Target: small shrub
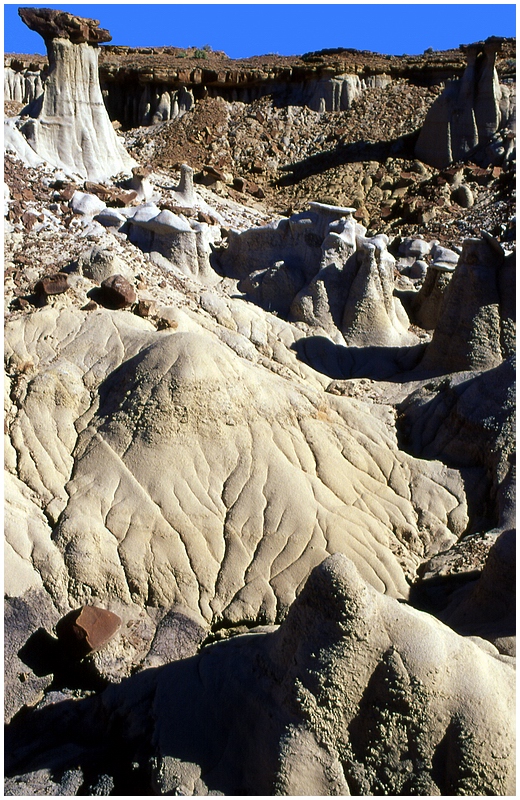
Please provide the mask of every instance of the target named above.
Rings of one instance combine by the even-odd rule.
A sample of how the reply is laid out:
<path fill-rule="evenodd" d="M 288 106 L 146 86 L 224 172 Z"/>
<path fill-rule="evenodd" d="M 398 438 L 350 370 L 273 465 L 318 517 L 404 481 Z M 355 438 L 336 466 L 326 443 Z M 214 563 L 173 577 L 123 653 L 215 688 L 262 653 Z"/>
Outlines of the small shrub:
<path fill-rule="evenodd" d="M 202 59 L 207 59 L 208 56 L 206 51 L 198 48 L 194 51 L 193 58 Z"/>

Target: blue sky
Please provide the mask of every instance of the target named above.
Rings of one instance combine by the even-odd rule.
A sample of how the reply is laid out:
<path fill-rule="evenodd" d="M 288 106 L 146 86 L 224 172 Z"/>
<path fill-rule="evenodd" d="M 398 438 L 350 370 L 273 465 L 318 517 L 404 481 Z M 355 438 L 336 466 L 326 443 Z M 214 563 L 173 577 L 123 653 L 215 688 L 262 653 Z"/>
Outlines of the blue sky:
<path fill-rule="evenodd" d="M 67 10 L 78 15 L 99 19 L 102 27 L 108 28 L 113 38 L 112 44 L 135 46 L 173 45 L 184 48 L 208 44 L 215 50 L 223 50 L 232 58 L 271 53 L 294 55 L 325 48 L 344 47 L 390 54 L 418 54 L 430 47 L 437 50 L 456 48 L 460 44 L 481 40 L 491 35 L 512 37 L 516 35 L 516 4 L 483 4 L 475 3 L 453 4 L 350 4 L 346 3 L 324 4 L 201 4 L 197 3 L 185 4 L 49 4 L 44 1 L 40 3 L 4 3 L 4 52 L 45 53 L 42 37 L 26 28 L 18 16 L 18 6 L 43 6 Z"/>

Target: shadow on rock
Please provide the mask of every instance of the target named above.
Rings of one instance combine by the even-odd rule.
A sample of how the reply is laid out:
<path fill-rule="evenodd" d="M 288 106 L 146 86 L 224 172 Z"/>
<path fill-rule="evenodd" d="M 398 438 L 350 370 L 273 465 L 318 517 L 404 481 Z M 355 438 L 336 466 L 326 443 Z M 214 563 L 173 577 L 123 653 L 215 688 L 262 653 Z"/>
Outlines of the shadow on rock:
<path fill-rule="evenodd" d="M 378 142 L 359 141 L 345 145 L 341 145 L 328 151 L 319 153 L 301 161 L 281 167 L 281 171 L 286 173 L 276 183 L 280 186 L 288 186 L 293 185 L 308 177 L 322 173 L 329 169 L 343 165 L 363 161 L 373 161 L 384 162 L 389 157 L 414 158 L 414 149 L 420 131 L 416 131 L 393 140 Z"/>
<path fill-rule="evenodd" d="M 82 660 L 73 657 L 66 646 L 41 627 L 32 634 L 18 653 L 20 660 L 33 671 L 36 677 L 53 676 L 51 688 L 56 689 L 65 687 L 80 689 L 93 689 L 98 690 L 106 687 L 106 683 L 94 670 L 88 659 Z"/>
<path fill-rule="evenodd" d="M 454 794 L 511 794 L 514 778 L 514 709 L 508 701 L 514 688 L 514 666 L 490 645 L 467 640 L 429 617 L 367 586 L 350 560 L 337 553 L 316 566 L 279 629 L 267 628 L 206 647 L 196 656 L 144 671 L 108 688 L 99 697 L 73 701 L 46 696 L 46 706 L 18 718 L 7 728 L 6 743 L 9 752 L 7 788 L 27 788 L 47 774 L 52 782 L 76 769 L 83 784 L 78 794 L 101 794 L 89 787 L 112 785 L 111 794 L 204 796 L 209 794 L 242 795 L 326 796 L 365 795 L 439 794 L 439 787 L 449 787 Z M 439 757 L 455 723 L 461 755 L 439 772 Z"/>
<path fill-rule="evenodd" d="M 421 344 L 409 347 L 379 347 L 375 346 L 359 347 L 349 347 L 335 344 L 325 336 L 312 336 L 297 340 L 292 346 L 299 360 L 332 379 L 366 378 L 399 382 L 404 380 L 404 374 L 414 369 L 424 352 L 425 346 Z"/>

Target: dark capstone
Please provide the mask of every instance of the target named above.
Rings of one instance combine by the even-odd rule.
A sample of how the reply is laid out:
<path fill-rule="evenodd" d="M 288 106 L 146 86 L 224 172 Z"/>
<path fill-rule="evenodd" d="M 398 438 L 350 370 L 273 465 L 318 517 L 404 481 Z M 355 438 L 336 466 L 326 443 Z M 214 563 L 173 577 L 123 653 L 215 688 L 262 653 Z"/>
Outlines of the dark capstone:
<path fill-rule="evenodd" d="M 121 275 L 113 275 L 106 279 L 101 284 L 101 290 L 102 296 L 105 302 L 117 308 L 123 308 L 132 305 L 136 300 L 136 292 L 128 280 Z"/>
<path fill-rule="evenodd" d="M 114 635 L 119 629 L 121 625 L 121 620 L 119 616 L 105 609 L 89 606 L 84 606 L 71 612 L 59 620 L 56 626 L 56 634 L 61 643 L 66 645 L 74 655 L 84 656 L 103 647 Z"/>
<path fill-rule="evenodd" d="M 93 44 L 111 41 L 112 38 L 108 30 L 99 28 L 99 20 L 79 17 L 64 11 L 46 8 L 19 8 L 19 14 L 24 23 L 32 30 L 38 33 L 47 41 L 57 38 L 68 39 L 72 42 L 78 44 L 87 42 Z"/>

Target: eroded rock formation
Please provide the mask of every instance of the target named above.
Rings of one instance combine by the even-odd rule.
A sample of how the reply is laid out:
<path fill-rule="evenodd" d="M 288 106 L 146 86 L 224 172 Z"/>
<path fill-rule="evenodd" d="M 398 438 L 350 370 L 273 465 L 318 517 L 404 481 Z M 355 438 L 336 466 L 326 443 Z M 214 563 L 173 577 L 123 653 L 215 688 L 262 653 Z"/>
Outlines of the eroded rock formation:
<path fill-rule="evenodd" d="M 42 94 L 38 96 L 26 110 L 30 118 L 18 125 L 20 130 L 35 153 L 46 162 L 89 180 L 102 180 L 128 170 L 134 164 L 114 130 L 105 108 L 99 83 L 97 43 L 111 38 L 107 31 L 100 29 L 98 21 L 79 18 L 67 13 L 45 9 L 19 9 L 24 22 L 43 36 L 48 51 L 49 67 Z"/>
<path fill-rule="evenodd" d="M 449 83 L 444 91 L 431 107 L 420 133 L 415 149 L 416 156 L 426 163 L 438 168 L 446 167 L 453 162 L 464 160 L 481 146 L 487 145 L 498 129 L 512 126 L 514 115 L 514 97 L 507 86 L 501 86 L 495 67 L 496 55 L 501 46 L 501 38 L 491 37 L 484 42 L 468 45 L 465 49 L 467 56 L 467 67 L 461 79 Z"/>
<path fill-rule="evenodd" d="M 7 794 L 108 795 L 449 795 L 514 794 L 514 546 L 514 286 L 513 255 L 488 234 L 451 245 L 445 238 L 369 236 L 349 206 L 312 201 L 307 211 L 264 225 L 271 215 L 193 185 L 193 171 L 184 163 L 179 176 L 134 168 L 129 191 L 92 182 L 70 184 L 63 172 L 25 166 L 9 157 L 6 235 L 8 314 L 5 330 L 6 646 Z M 105 35 L 96 24 L 60 12 L 30 11 L 26 18 L 62 49 L 93 48 Z M 446 199 L 463 184 L 446 170 Z M 398 168 L 397 189 L 406 191 L 411 178 Z M 379 165 L 373 163 L 363 185 L 370 192 Z"/>
<path fill-rule="evenodd" d="M 109 746 L 112 731 L 118 730 L 118 748 L 123 745 L 126 763 L 133 762 L 135 779 L 153 785 L 155 794 L 210 795 L 405 795 L 514 794 L 514 703 L 515 674 L 511 657 L 500 656 L 492 645 L 463 638 L 428 615 L 405 606 L 366 585 L 350 560 L 337 554 L 316 567 L 279 630 L 242 636 L 205 648 L 200 655 L 153 670 L 148 670 L 108 690 L 98 699 L 62 702 L 68 716 L 52 705 L 34 713 L 31 726 L 21 726 L 7 739 L 12 756 L 7 763 L 8 775 L 16 774 L 23 763 L 25 775 L 7 781 L 8 790 L 41 781 L 43 776 L 74 769 L 79 780 L 100 781 L 99 772 L 92 774 L 92 743 Z M 62 744 L 74 740 L 74 762 Z M 39 742 L 42 729 L 48 730 L 43 751 Z"/>
<path fill-rule="evenodd" d="M 353 218 L 354 209 L 312 202 L 308 211 L 265 227 L 229 235 L 227 248 L 216 255 L 216 262 L 225 275 L 244 278 L 240 285 L 249 296 L 261 302 L 264 308 L 277 310 L 288 315 L 290 320 L 304 322 L 318 330 L 323 330 L 337 342 L 357 347 L 394 347 L 417 344 L 418 340 L 409 330 L 409 320 L 400 302 L 393 294 L 394 286 L 393 271 L 396 259 L 387 251 L 388 236 L 365 237 L 366 229 Z"/>

